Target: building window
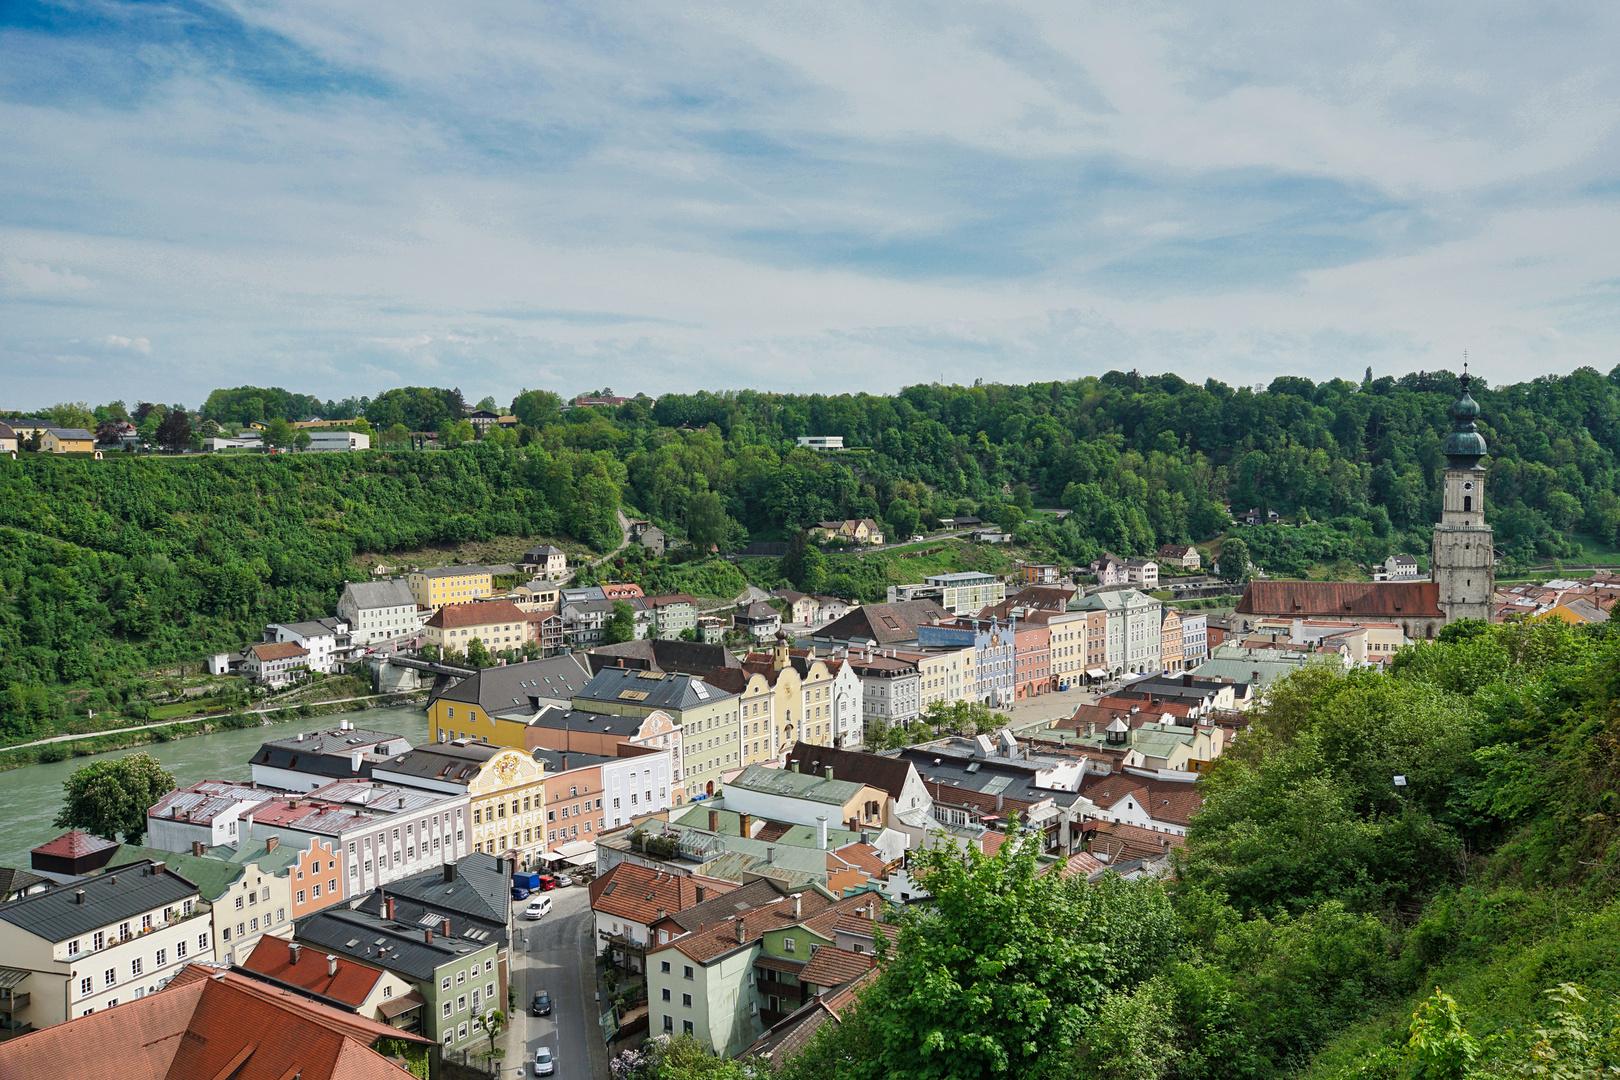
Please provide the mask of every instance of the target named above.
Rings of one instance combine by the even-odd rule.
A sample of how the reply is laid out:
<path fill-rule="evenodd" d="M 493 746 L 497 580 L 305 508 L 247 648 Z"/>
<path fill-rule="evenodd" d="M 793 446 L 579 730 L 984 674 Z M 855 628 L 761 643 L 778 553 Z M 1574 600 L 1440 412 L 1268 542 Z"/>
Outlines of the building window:
<path fill-rule="evenodd" d="M 661 989 L 661 999 L 666 1002 L 670 1001 L 672 996 L 669 988 L 666 987 Z"/>
<path fill-rule="evenodd" d="M 177 959 L 183 959 L 187 954 L 187 942 L 183 940 L 176 943 L 176 955 Z"/>
<path fill-rule="evenodd" d="M 198 942 L 197 947 L 200 952 L 206 952 L 208 948 L 208 938 L 207 934 L 199 934 L 197 941 Z"/>
<path fill-rule="evenodd" d="M 694 970 L 692 966 L 686 965 L 684 968 L 684 978 L 690 980 L 694 978 Z"/>
<path fill-rule="evenodd" d="M 93 937 L 93 950 L 98 951 L 105 947 L 105 932 L 96 932 Z"/>
<path fill-rule="evenodd" d="M 90 995 L 93 991 L 93 980 L 89 977 L 83 977 L 80 981 L 80 989 L 81 995 Z M 666 990 L 666 999 L 668 993 Z"/>
<path fill-rule="evenodd" d="M 167 961 L 167 949 L 157 949 L 155 960 L 156 966 L 160 968 L 166 965 Z"/>
<path fill-rule="evenodd" d="M 104 986 L 111 986 L 116 984 L 116 970 L 112 968 L 104 970 Z"/>
<path fill-rule="evenodd" d="M 445 1001 L 442 1006 L 442 1018 L 449 1018 L 452 1013 L 452 1007 L 450 1001 Z"/>
<path fill-rule="evenodd" d="M 667 1014 L 663 1016 L 663 1030 L 666 1032 L 673 1032 L 673 1017 Z"/>
<path fill-rule="evenodd" d="M 690 1008 L 692 1003 L 692 998 L 690 993 L 683 993 L 682 997 L 683 1003 L 683 1007 Z"/>
<path fill-rule="evenodd" d="M 688 1020 L 683 1021 L 683 1033 L 690 1035 L 694 1033 L 694 1025 L 692 1021 Z"/>
<path fill-rule="evenodd" d="M 671 965 L 670 961 L 661 961 L 661 972 L 666 974 L 671 972 Z"/>
<path fill-rule="evenodd" d="M 787 953 L 795 953 L 796 949 L 794 937 L 784 937 L 784 951 Z"/>

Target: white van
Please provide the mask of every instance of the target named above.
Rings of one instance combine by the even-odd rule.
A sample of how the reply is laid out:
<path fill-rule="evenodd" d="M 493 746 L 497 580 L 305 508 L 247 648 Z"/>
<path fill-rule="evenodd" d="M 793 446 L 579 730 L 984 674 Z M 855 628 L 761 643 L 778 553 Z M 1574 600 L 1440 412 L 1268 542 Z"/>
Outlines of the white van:
<path fill-rule="evenodd" d="M 522 916 L 528 920 L 538 920 L 551 912 L 553 902 L 549 896 L 544 896 L 529 904 Z"/>

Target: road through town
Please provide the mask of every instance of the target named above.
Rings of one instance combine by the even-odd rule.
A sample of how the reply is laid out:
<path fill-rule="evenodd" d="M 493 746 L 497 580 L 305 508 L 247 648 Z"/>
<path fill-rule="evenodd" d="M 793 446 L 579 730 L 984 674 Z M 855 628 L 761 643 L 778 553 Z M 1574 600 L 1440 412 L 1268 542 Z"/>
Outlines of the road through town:
<path fill-rule="evenodd" d="M 506 1055 L 501 1076 L 515 1078 L 520 1060 L 526 1076 L 532 1077 L 535 1052 L 540 1045 L 548 1046 L 555 1059 L 557 1080 L 594 1080 L 607 1077 L 607 1054 L 599 1025 L 594 954 L 594 935 L 587 888 L 580 885 L 535 895 L 552 898 L 552 912 L 539 921 L 529 922 L 521 916 L 529 901 L 513 902 L 512 986 L 518 991 L 513 1025 L 505 1040 Z M 529 1006 L 535 993 L 543 989 L 551 995 L 554 1007 L 550 1016 L 534 1017 Z"/>

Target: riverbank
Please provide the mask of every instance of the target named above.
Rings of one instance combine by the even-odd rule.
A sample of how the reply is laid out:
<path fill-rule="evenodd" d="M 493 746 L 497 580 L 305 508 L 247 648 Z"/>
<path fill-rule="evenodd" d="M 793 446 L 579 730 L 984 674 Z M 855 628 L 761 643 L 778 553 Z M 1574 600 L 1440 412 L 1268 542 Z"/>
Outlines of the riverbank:
<path fill-rule="evenodd" d="M 410 706 L 426 699 L 426 690 L 405 693 L 361 696 L 290 706 L 268 706 L 255 709 L 235 710 L 227 713 L 112 729 L 103 732 L 62 735 L 10 747 L 0 752 L 0 773 L 36 764 L 56 762 L 226 731 L 253 728 L 331 714 Z"/>

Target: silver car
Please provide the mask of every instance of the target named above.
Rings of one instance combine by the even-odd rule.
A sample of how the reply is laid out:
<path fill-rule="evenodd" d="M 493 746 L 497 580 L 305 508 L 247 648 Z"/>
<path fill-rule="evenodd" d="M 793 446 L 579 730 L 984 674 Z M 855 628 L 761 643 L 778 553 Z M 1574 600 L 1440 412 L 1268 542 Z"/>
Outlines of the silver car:
<path fill-rule="evenodd" d="M 555 1071 L 555 1062 L 549 1047 L 542 1045 L 536 1049 L 534 1064 L 534 1072 L 536 1076 L 545 1076 L 552 1075 Z"/>

